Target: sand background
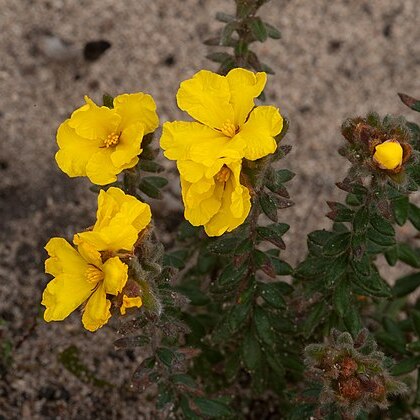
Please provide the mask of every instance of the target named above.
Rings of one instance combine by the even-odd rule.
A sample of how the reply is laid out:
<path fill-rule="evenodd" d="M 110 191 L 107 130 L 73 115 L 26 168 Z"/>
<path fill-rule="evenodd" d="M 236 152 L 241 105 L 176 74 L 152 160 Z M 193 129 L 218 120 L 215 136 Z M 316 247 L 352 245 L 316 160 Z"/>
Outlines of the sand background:
<path fill-rule="evenodd" d="M 82 101 L 84 93 L 99 101 L 104 91 L 114 95 L 125 92 L 143 91 L 154 95 L 162 122 L 184 117 L 175 105 L 175 94 L 181 81 L 203 68 L 215 70 L 216 66 L 204 58 L 207 53 L 214 50 L 201 43 L 222 26 L 213 19 L 216 11 L 233 12 L 233 1 L 211 0 L 92 0 L 0 0 L 0 330 L 1 346 L 14 345 L 13 359 L 1 368 L 9 371 L 0 381 L 0 419 L 101 418 L 156 418 L 145 397 L 129 392 L 96 389 L 82 384 L 64 369 L 57 359 L 57 353 L 75 343 L 83 353 L 83 359 L 99 376 L 120 385 L 128 382 L 134 363 L 142 357 L 136 353 L 115 351 L 112 343 L 115 336 L 113 324 L 92 335 L 81 328 L 79 313 L 62 323 L 46 324 L 39 318 L 41 293 L 48 279 L 43 272 L 44 245 L 51 236 L 69 237 L 93 222 L 96 203 L 86 180 L 69 178 L 58 170 L 54 160 L 56 150 L 55 133 L 58 126 Z M 338 129 L 346 116 L 362 115 L 370 110 L 403 115 L 418 121 L 418 116 L 402 105 L 395 94 L 400 91 L 420 97 L 420 6 L 418 0 L 273 0 L 261 10 L 261 15 L 282 31 L 282 39 L 269 41 L 256 47 L 261 59 L 275 69 L 276 75 L 270 76 L 266 91 L 268 104 L 275 104 L 291 121 L 290 131 L 284 142 L 293 145 L 293 152 L 281 163 L 298 174 L 290 184 L 290 192 L 296 207 L 282 211 L 279 217 L 292 225 L 286 240 L 288 247 L 285 257 L 294 262 L 305 256 L 305 235 L 314 229 L 328 226 L 325 201 L 339 196 L 334 183 L 343 178 L 347 165 L 335 152 L 342 141 Z M 106 39 L 113 45 L 99 60 L 89 63 L 82 59 L 81 52 L 85 42 Z M 50 37 L 68 44 L 69 57 L 63 60 L 53 46 L 44 44 Z M 167 206 L 154 206 L 158 217 L 166 217 L 181 210 L 173 199 Z M 174 190 L 177 184 L 176 174 L 171 174 Z"/>

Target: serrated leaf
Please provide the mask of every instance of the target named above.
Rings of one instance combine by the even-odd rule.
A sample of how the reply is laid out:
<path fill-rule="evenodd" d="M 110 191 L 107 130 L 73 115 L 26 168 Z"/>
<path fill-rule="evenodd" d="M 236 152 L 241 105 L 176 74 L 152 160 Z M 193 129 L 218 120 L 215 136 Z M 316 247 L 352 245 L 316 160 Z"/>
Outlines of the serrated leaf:
<path fill-rule="evenodd" d="M 286 303 L 283 296 L 283 287 L 278 285 L 280 283 L 263 283 L 259 282 L 258 285 L 258 294 L 271 306 L 277 309 L 282 309 L 286 307 Z"/>
<path fill-rule="evenodd" d="M 420 272 L 412 274 L 400 278 L 396 281 L 394 286 L 392 290 L 393 296 L 397 297 L 401 297 L 405 296 L 409 294 L 415 290 L 420 286 Z"/>
<path fill-rule="evenodd" d="M 371 241 L 377 244 L 385 247 L 389 247 L 395 245 L 395 237 L 393 236 L 384 235 L 380 233 L 376 229 L 370 228 L 368 228 L 367 234 L 367 238 Z"/>
<path fill-rule="evenodd" d="M 388 284 L 375 272 L 371 272 L 370 276 L 362 276 L 355 272 L 350 276 L 353 283 L 360 288 L 362 292 L 369 296 L 382 297 L 391 297 L 391 290 Z"/>

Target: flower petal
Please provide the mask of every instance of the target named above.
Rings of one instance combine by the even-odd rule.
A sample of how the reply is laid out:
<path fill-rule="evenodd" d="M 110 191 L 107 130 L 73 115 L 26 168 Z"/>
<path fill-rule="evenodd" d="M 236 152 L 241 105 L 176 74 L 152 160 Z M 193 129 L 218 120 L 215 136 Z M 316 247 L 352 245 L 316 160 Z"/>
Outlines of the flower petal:
<path fill-rule="evenodd" d="M 133 124 L 125 128 L 121 133 L 119 142 L 115 148 L 111 155 L 111 159 L 114 166 L 118 168 L 132 161 L 133 158 L 137 156 L 142 152 L 141 145 L 142 140 L 144 132 L 144 128 L 142 124 L 136 123 L 138 124 Z"/>
<path fill-rule="evenodd" d="M 71 177 L 82 176 L 86 176 L 86 166 L 92 155 L 96 153 L 99 149 L 101 142 L 96 140 L 84 138 L 75 133 L 77 132 L 69 126 L 69 120 L 67 120 L 59 126 L 57 133 L 57 142 L 60 149 L 55 156 L 57 164 L 61 170 Z"/>
<path fill-rule="evenodd" d="M 93 155 L 89 161 L 86 167 L 86 173 L 91 182 L 98 185 L 105 185 L 114 182 L 117 178 L 117 174 L 121 172 L 123 168 L 116 168 L 113 164 L 111 159 L 111 155 L 112 151 L 110 148 L 103 148 Z"/>
<path fill-rule="evenodd" d="M 381 168 L 385 169 L 392 170 L 396 168 L 402 164 L 403 158 L 403 149 L 401 145 L 396 141 L 389 140 L 380 144 L 375 147 L 375 152 L 373 156 L 373 160 L 378 163 Z"/>
<path fill-rule="evenodd" d="M 86 305 L 83 311 L 82 321 L 85 328 L 90 331 L 93 332 L 100 328 L 107 323 L 111 315 L 110 310 L 111 302 L 106 299 L 106 294 L 104 284 L 103 282 L 99 283 L 97 288 L 88 300 Z"/>
<path fill-rule="evenodd" d="M 159 124 L 159 120 L 156 111 L 156 105 L 153 99 L 150 95 L 139 92 L 132 94 L 122 94 L 114 98 L 114 109 L 121 118 L 120 129 L 123 130 L 131 125 L 141 123 L 144 127 L 144 133 L 147 134 L 155 131 Z"/>
<path fill-rule="evenodd" d="M 283 120 L 277 108 L 270 106 L 258 106 L 251 113 L 248 120 L 241 129 L 237 136 L 243 139 L 245 146 L 244 157 L 249 160 L 256 160 L 276 151 L 277 145 L 274 136 L 278 135 L 281 131 L 283 126 Z"/>
<path fill-rule="evenodd" d="M 108 259 L 104 264 L 102 270 L 105 276 L 104 280 L 105 292 L 108 294 L 116 295 L 121 292 L 127 281 L 128 266 L 121 261 L 119 257 L 114 257 Z"/>
<path fill-rule="evenodd" d="M 120 224 L 132 224 L 139 233 L 143 229 L 151 222 L 151 211 L 149 205 L 140 201 L 134 197 L 124 193 L 121 189 L 114 187 L 110 187 L 107 191 L 101 190 L 98 199 L 97 223 L 95 223 L 94 230 L 99 230 L 104 227 L 113 223 Z"/>
<path fill-rule="evenodd" d="M 111 133 L 116 133 L 121 120 L 121 118 L 115 110 L 103 106 L 99 107 L 87 96 L 85 96 L 86 104 L 80 108 L 73 112 L 69 121 L 69 126 L 74 129 L 79 136 L 90 139 L 104 139 Z"/>
<path fill-rule="evenodd" d="M 141 307 L 142 305 L 142 300 L 140 296 L 132 297 L 128 297 L 128 296 L 124 294 L 123 297 L 122 306 L 121 304 L 120 311 L 121 315 L 125 315 L 126 313 L 126 309 L 128 308 L 137 307 Z"/>
<path fill-rule="evenodd" d="M 192 117 L 198 121 L 210 127 L 221 129 L 222 125 L 228 120 L 233 121 L 234 117 L 233 106 L 229 103 L 230 97 L 230 93 L 229 84 L 226 78 L 210 71 L 202 70 L 197 73 L 192 78 L 182 82 L 176 96 L 178 105 L 181 110 L 185 111 Z"/>
<path fill-rule="evenodd" d="M 44 314 L 44 318 L 46 322 L 55 321 L 59 321 L 65 318 L 85 301 L 92 292 L 92 284 L 88 283 L 85 276 L 70 274 L 66 272 L 59 275 L 49 282 L 43 294 L 42 303 L 46 308 Z"/>
<path fill-rule="evenodd" d="M 237 127 L 241 127 L 245 122 L 254 105 L 254 98 L 258 97 L 263 90 L 265 86 L 267 78 L 266 73 L 262 72 L 254 73 L 248 70 L 241 68 L 235 68 L 228 73 L 226 77 L 228 81 L 231 94 L 230 101 L 234 110 L 234 123 Z"/>
<path fill-rule="evenodd" d="M 219 236 L 226 232 L 229 232 L 233 230 L 243 223 L 248 215 L 251 208 L 251 203 L 249 190 L 245 187 L 241 185 L 239 180 L 241 163 L 237 162 L 232 164 L 227 165 L 233 173 L 226 182 L 224 189 L 220 208 L 218 212 L 212 217 L 208 223 L 204 225 L 205 231 L 208 236 Z"/>
<path fill-rule="evenodd" d="M 86 271 L 87 263 L 77 251 L 63 238 L 51 238 L 45 247 L 50 257 L 45 262 L 45 271 L 53 276 L 57 276 L 60 274 L 65 273 L 70 275 L 82 277 Z"/>
<path fill-rule="evenodd" d="M 73 243 L 77 246 L 79 254 L 81 255 L 86 262 L 100 269 L 102 265 L 102 260 L 101 255 L 98 249 L 91 243 L 84 241 L 81 234 L 75 234 L 73 239 Z"/>
<path fill-rule="evenodd" d="M 200 181 L 193 184 L 181 178 L 182 195 L 185 207 L 184 216 L 193 226 L 198 226 L 206 224 L 218 211 L 221 205 L 221 199 L 223 192 L 223 185 L 219 184 L 215 184 L 213 180 L 209 181 L 204 178 Z"/>
<path fill-rule="evenodd" d="M 160 142 L 161 147 L 165 150 L 164 155 L 171 160 L 191 160 L 206 166 L 210 166 L 214 164 L 215 160 L 226 157 L 237 158 L 241 158 L 243 153 L 243 143 L 236 142 L 217 131 L 196 122 L 183 122 L 177 121 L 175 122 L 168 122 L 164 123 L 162 136 Z"/>

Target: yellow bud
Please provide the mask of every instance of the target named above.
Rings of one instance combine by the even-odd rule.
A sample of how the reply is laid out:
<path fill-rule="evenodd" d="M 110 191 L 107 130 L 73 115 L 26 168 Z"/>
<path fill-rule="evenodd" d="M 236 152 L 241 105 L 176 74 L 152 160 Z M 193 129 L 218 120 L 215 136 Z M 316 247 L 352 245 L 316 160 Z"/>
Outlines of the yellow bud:
<path fill-rule="evenodd" d="M 380 168 L 385 169 L 392 170 L 397 168 L 402 164 L 403 156 L 403 149 L 401 145 L 396 141 L 392 140 L 388 140 L 380 144 L 375 147 L 375 152 L 373 156 L 373 160 L 377 163 Z"/>

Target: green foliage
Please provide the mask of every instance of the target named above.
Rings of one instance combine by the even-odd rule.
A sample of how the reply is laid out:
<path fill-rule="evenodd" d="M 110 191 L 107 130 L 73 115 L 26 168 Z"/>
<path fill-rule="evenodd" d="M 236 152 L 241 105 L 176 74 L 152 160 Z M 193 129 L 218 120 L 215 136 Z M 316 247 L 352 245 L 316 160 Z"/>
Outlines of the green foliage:
<path fill-rule="evenodd" d="M 208 59 L 219 64 L 219 68 L 218 73 L 223 75 L 228 73 L 232 69 L 236 67 L 242 67 L 274 74 L 274 71 L 266 64 L 261 62 L 255 53 L 250 48 L 254 42 L 265 42 L 268 38 L 277 39 L 281 39 L 281 34 L 279 30 L 256 15 L 259 9 L 267 1 L 249 0 L 236 0 L 236 12 L 235 16 L 220 12 L 216 13 L 216 19 L 225 24 L 224 28 L 220 31 L 219 35 L 205 41 L 206 45 L 232 48 L 233 52 L 213 52 L 207 55 Z"/>

